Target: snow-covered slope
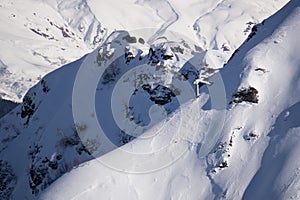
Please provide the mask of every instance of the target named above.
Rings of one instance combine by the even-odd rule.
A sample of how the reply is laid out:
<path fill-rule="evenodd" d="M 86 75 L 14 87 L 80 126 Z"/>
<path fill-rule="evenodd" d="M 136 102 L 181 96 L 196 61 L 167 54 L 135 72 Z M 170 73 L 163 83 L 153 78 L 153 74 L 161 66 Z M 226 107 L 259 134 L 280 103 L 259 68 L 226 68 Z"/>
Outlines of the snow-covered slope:
<path fill-rule="evenodd" d="M 130 34 L 125 31 L 115 31 L 107 38 L 105 43 L 91 53 L 74 62 L 68 64 L 42 78 L 25 96 L 22 104 L 0 120 L 0 168 L 1 198 L 24 199 L 100 199 L 200 199 L 251 199 L 255 190 L 256 199 L 299 199 L 299 125 L 299 68 L 300 62 L 297 50 L 300 46 L 297 37 L 300 31 L 299 16 L 299 0 L 293 0 L 269 19 L 258 25 L 253 26 L 281 8 L 286 1 L 209 1 L 193 1 L 186 3 L 175 1 L 125 1 L 121 4 L 117 1 L 49 1 L 35 2 L 41 13 L 33 24 L 37 24 L 38 20 L 47 20 L 48 12 L 42 12 L 46 7 L 51 17 L 57 16 L 55 23 L 61 22 L 79 38 L 65 38 L 66 30 L 53 25 L 51 32 L 58 40 L 53 43 L 44 36 L 26 28 L 25 43 L 8 44 L 23 37 L 19 30 L 13 40 L 0 41 L 8 47 L 1 59 L 0 72 L 5 84 L 11 84 L 12 66 L 16 66 L 15 71 L 23 73 L 17 65 L 25 62 L 34 75 L 42 69 L 36 56 L 28 56 L 28 51 L 35 51 L 35 45 L 49 53 L 55 52 L 52 48 L 66 45 L 71 53 L 70 60 L 91 50 L 104 35 L 97 19 L 111 32 L 116 28 L 129 30 Z M 29 16 L 35 7 L 25 10 L 21 2 L 5 3 L 6 14 L 16 7 Z M 201 85 L 201 95 L 196 99 L 193 82 L 199 76 L 206 86 Z M 14 60 L 12 54 L 18 46 L 21 52 L 18 60 Z M 30 34 L 42 39 L 43 43 L 33 43 Z M 2 28 L 0 33 L 8 36 L 9 32 Z M 230 60 L 218 74 L 216 69 L 222 68 L 231 56 Z M 4 94 L 12 94 L 17 90 L 11 90 Z M 86 23 L 77 20 L 88 19 Z M 20 96 L 28 89 L 21 90 Z M 73 46 L 78 44 L 79 51 Z M 30 17 L 38 16 L 37 12 Z"/>
<path fill-rule="evenodd" d="M 156 28 L 156 33 L 152 39 L 164 33 L 166 29 L 179 32 L 197 42 L 198 46 L 205 50 L 209 50 L 209 54 L 213 59 L 217 58 L 216 67 L 226 62 L 235 49 L 242 43 L 249 33 L 253 25 L 260 22 L 282 7 L 288 0 L 249 1 L 231 0 L 212 0 L 208 2 L 204 0 L 196 0 L 185 2 L 174 0 L 170 1 L 164 0 L 123 0 L 121 4 L 119 0 L 64 0 L 46 0 L 42 1 L 30 0 L 23 1 L 19 0 L 0 0 L 0 13 L 1 21 L 0 25 L 1 45 L 2 49 L 0 57 L 1 65 L 6 66 L 6 75 L 1 75 L 0 88 L 0 96 L 5 99 L 20 102 L 27 91 L 46 74 L 63 65 L 79 58 L 93 49 L 108 35 L 114 30 L 131 30 L 145 28 Z"/>
<path fill-rule="evenodd" d="M 208 121 L 203 124 L 204 120 L 215 120 L 208 117 L 214 110 L 200 111 L 201 115 L 195 119 L 193 114 L 203 100 L 204 93 L 196 101 L 190 102 L 182 106 L 182 110 L 187 110 L 189 114 L 176 113 L 168 120 L 157 125 L 172 133 L 173 126 L 183 119 L 186 124 L 184 131 L 175 141 L 179 143 L 177 147 L 185 146 L 188 150 L 178 161 L 167 167 L 157 171 L 139 174 L 135 174 L 144 163 L 138 163 L 139 159 L 134 156 L 125 157 L 118 149 L 86 163 L 66 174 L 47 189 L 42 198 L 47 199 L 95 199 L 99 198 L 124 199 L 256 199 L 299 199 L 300 195 L 299 168 L 299 129 L 300 123 L 299 118 L 300 86 L 299 71 L 300 62 L 297 50 L 300 46 L 299 40 L 297 38 L 300 32 L 300 5 L 299 1 L 294 0 L 276 14 L 253 30 L 251 38 L 243 44 L 221 72 L 225 87 L 228 100 L 233 101 L 226 109 L 226 118 L 218 145 L 206 156 L 201 156 L 201 146 Z M 134 149 L 138 152 L 144 152 L 148 147 L 138 140 L 124 146 L 123 149 L 128 151 Z M 149 154 L 146 164 L 152 166 L 152 162 L 156 162 L 158 158 Z M 195 130 L 199 137 L 194 140 L 188 137 L 195 134 L 194 126 L 199 123 L 199 128 Z M 115 161 L 121 168 L 114 168 Z M 164 137 L 157 135 L 152 140 Z M 168 154 L 161 160 L 168 159 Z"/>
<path fill-rule="evenodd" d="M 187 64 L 183 68 L 182 65 L 188 61 L 195 55 L 201 54 L 185 41 L 157 43 L 151 46 L 145 42 L 150 38 L 135 38 L 123 30 L 112 34 L 107 40 L 104 45 L 92 53 L 49 74 L 28 92 L 24 98 L 24 102 L 13 111 L 1 119 L 1 169 L 6 170 L 11 178 L 5 179 L 2 183 L 4 190 L 2 195 L 10 195 L 15 199 L 37 197 L 46 187 L 63 174 L 81 163 L 94 158 L 90 155 L 97 156 L 102 155 L 130 141 L 154 125 L 159 120 L 149 122 L 147 115 L 149 108 L 154 109 L 153 113 L 161 119 L 165 116 L 171 114 L 179 107 L 179 103 L 184 103 L 195 97 L 192 83 L 196 77 L 198 70 Z M 127 120 L 131 121 L 137 129 L 125 129 L 116 125 L 117 121 L 113 119 L 115 112 L 109 111 L 110 99 L 115 94 L 116 80 L 121 77 L 127 80 L 130 90 L 125 90 L 124 85 L 118 88 L 132 96 L 128 105 L 116 104 L 115 109 L 121 109 L 120 118 L 128 114 Z M 111 143 L 105 141 L 105 137 L 99 138 L 87 137 L 92 133 L 96 132 L 91 122 L 97 117 Z M 91 113 L 88 105 L 93 98 L 89 98 L 90 92 L 95 92 L 92 87 L 96 87 L 95 101 L 102 103 L 90 104 L 96 106 L 96 111 Z M 148 71 L 140 72 L 131 70 L 144 65 L 155 71 L 151 76 Z M 177 91 L 178 85 L 188 91 Z M 80 80 L 80 76 L 88 75 L 88 79 Z M 99 83 L 94 84 L 93 79 L 99 77 Z M 174 89 L 169 89 L 163 85 L 173 85 Z M 84 118 L 76 118 L 77 111 Z M 148 74 L 146 80 L 142 77 L 144 73 Z M 104 70 L 105 64 L 111 66 Z M 136 77 L 131 77 L 132 73 L 136 74 Z M 76 97 L 76 89 L 80 94 Z M 21 151 L 15 150 L 16 145 Z M 91 88 L 84 88 L 84 86 L 91 86 Z M 124 106 L 128 106 L 125 113 Z M 171 74 L 178 75 L 174 78 Z M 151 86 L 151 82 L 157 82 Z M 196 67 L 201 68 L 199 63 Z M 131 135 L 125 134 L 129 131 Z M 114 61 L 109 65 L 110 60 Z"/>
<path fill-rule="evenodd" d="M 0 60 L 1 77 L 0 84 L 0 94 L 2 98 L 9 100 L 20 102 L 27 91 L 42 78 L 46 74 L 65 64 L 75 60 L 81 57 L 86 53 L 91 51 L 98 46 L 105 35 L 106 31 L 102 26 L 90 9 L 86 2 L 80 0 L 60 1 L 12 0 L 0 0 L 0 38 L 1 51 Z M 2 72 L 4 67 L 6 70 Z"/>

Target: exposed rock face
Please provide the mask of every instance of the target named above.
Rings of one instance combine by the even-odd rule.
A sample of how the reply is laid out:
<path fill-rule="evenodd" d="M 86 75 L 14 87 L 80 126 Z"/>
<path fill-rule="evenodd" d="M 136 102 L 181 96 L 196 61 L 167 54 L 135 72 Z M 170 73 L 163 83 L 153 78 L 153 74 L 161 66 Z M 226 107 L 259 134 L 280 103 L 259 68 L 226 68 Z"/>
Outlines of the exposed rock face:
<path fill-rule="evenodd" d="M 258 103 L 258 91 L 254 88 L 250 86 L 249 88 L 241 88 L 238 92 L 233 95 L 234 100 L 232 101 L 235 103 L 240 103 L 244 101 L 247 102 L 254 103 Z"/>

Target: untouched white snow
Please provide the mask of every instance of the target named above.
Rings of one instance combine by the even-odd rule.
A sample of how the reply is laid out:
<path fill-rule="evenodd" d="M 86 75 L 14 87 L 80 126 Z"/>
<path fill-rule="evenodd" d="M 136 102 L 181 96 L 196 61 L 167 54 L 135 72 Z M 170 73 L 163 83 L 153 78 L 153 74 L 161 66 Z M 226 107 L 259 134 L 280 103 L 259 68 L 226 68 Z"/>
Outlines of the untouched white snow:
<path fill-rule="evenodd" d="M 199 99 L 181 106 L 182 110 L 188 109 L 190 114 L 175 113 L 170 119 L 159 124 L 166 132 L 171 131 L 177 119 L 186 120 L 185 131 L 180 134 L 176 140 L 178 144 L 177 148 L 185 147 L 188 151 L 170 166 L 154 172 L 149 171 L 139 174 L 131 173 L 144 163 L 135 162 L 134 158 L 123 156 L 118 149 L 108 153 L 103 156 L 83 164 L 66 174 L 51 185 L 43 195 L 42 199 L 142 199 L 300 199 L 299 164 L 299 136 L 300 68 L 300 58 L 298 54 L 300 42 L 296 39 L 300 33 L 300 9 L 299 1 L 291 1 L 288 5 L 258 27 L 257 33 L 240 47 L 238 51 L 221 72 L 223 78 L 228 99 L 239 88 L 252 86 L 258 90 L 258 104 L 250 103 L 232 104 L 227 107 L 226 120 L 224 124 L 218 146 L 204 157 L 199 156 L 200 145 L 203 140 L 203 133 L 207 130 L 212 110 L 204 111 L 203 109 L 197 119 L 193 117 L 199 105 L 197 102 L 205 102 L 204 93 Z M 143 152 L 138 140 L 126 144 L 122 149 L 131 149 L 135 147 Z M 113 169 L 106 165 L 110 162 L 118 162 L 125 168 Z M 157 158 L 153 155 L 148 157 L 147 163 L 155 162 Z M 169 159 L 168 154 L 160 160 Z M 188 137 L 195 134 L 199 137 L 193 138 Z M 193 126 L 197 124 L 200 126 L 195 130 Z M 134 170 L 126 174 L 127 169 Z M 225 160 L 228 165 L 223 168 Z M 157 135 L 153 139 L 162 137 Z"/>

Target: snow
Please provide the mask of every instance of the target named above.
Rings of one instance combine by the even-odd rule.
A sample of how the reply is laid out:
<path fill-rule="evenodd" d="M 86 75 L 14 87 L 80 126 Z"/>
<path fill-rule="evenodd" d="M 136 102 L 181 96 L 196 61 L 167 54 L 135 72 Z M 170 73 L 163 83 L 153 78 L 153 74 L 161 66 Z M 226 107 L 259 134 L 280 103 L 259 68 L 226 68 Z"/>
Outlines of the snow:
<path fill-rule="evenodd" d="M 187 3 L 173 0 L 105 1 L 50 1 L 46 0 L 35 4 L 32 8 L 22 8 L 22 2 L 1 1 L 1 35 L 11 38 L 0 41 L 7 50 L 1 54 L 0 70 L 3 98 L 19 100 L 38 77 L 52 71 L 25 94 L 32 101 L 25 101 L 0 120 L 0 159 L 9 162 L 18 181 L 13 184 L 12 199 L 219 199 L 300 199 L 299 159 L 300 59 L 297 51 L 300 47 L 300 41 L 296 39 L 300 33 L 300 4 L 298 0 L 292 0 L 282 8 L 287 1 L 191 1 Z M 44 31 L 46 18 L 51 16 L 52 21 L 76 33 L 76 39 L 64 38 L 60 29 L 53 27 L 50 32 L 58 40 L 51 41 L 23 27 L 24 23 Z M 157 86 L 170 87 L 175 96 L 170 95 L 168 103 L 159 101 L 162 105 L 153 103 L 156 92 L 166 94 L 166 89 Z M 233 94 L 251 87 L 258 91 L 238 103 L 234 102 Z M 202 79 L 207 85 L 200 87 L 200 96 L 196 98 L 193 82 Z M 46 55 L 51 62 L 29 54 L 33 51 Z M 68 64 L 56 70 L 62 63 L 56 63 L 57 56 L 62 56 Z M 115 31 L 115 29 L 129 30 L 131 36 L 136 36 L 137 42 L 130 42 L 127 31 Z M 12 12 L 26 16 L 19 21 L 13 21 Z M 199 74 L 182 78 L 185 70 Z M 158 56 L 165 47 L 168 60 Z M 12 26 L 13 33 L 3 28 L 14 23 L 19 23 Z M 98 39 L 107 39 L 105 43 L 97 48 Z M 15 89 L 6 89 L 16 83 Z M 251 102 L 251 98 L 257 98 L 258 102 Z M 62 47 L 68 50 L 53 51 Z M 34 104 L 33 115 L 29 108 Z M 135 78 L 147 74 L 147 78 Z M 33 80 L 23 83 L 28 77 Z M 104 76 L 111 72 L 115 76 Z M 82 150 L 83 144 L 89 152 Z M 95 48 L 93 52 L 80 57 Z M 174 47 L 182 48 L 182 53 Z M 136 137 L 133 141 L 128 135 Z M 109 68 L 109 63 L 116 68 Z M 35 19 L 34 11 L 39 17 Z M 143 37 L 144 43 L 138 41 Z"/>
<path fill-rule="evenodd" d="M 27 0 L 26 2 L 19 0 L 14 1 L 6 0 L 1 0 L 1 24 L 0 22 L 1 46 L 6 50 L 1 52 L 0 61 L 7 66 L 8 73 L 1 77 L 0 86 L 0 92 L 3 99 L 11 100 L 17 102 L 21 102 L 23 97 L 27 91 L 41 79 L 41 77 L 63 65 L 80 58 L 86 53 L 92 51 L 101 41 L 105 36 L 106 31 L 95 17 L 85 2 L 75 0 L 62 2 L 58 1 L 41 1 Z"/>
<path fill-rule="evenodd" d="M 299 143 L 299 105 L 299 66 L 300 62 L 296 49 L 300 48 L 300 43 L 294 40 L 300 32 L 299 23 L 300 9 L 295 6 L 300 4 L 292 0 L 288 5 L 260 26 L 256 35 L 241 46 L 239 50 L 221 73 L 226 89 L 227 97 L 231 99 L 232 89 L 251 85 L 259 91 L 259 104 L 242 103 L 229 107 L 226 113 L 226 120 L 222 129 L 221 141 L 225 143 L 224 153 L 211 151 L 207 156 L 203 157 L 197 154 L 196 145 L 201 143 L 201 137 L 194 140 L 188 136 L 207 130 L 207 125 L 200 124 L 194 131 L 192 125 L 199 121 L 204 121 L 205 117 L 200 113 L 200 119 L 194 117 L 191 110 L 197 110 L 198 104 L 190 103 L 181 106 L 182 110 L 190 108 L 189 114 L 175 113 L 171 119 L 157 124 L 170 132 L 175 124 L 180 122 L 172 123 L 172 119 L 186 117 L 185 122 L 192 122 L 192 124 L 182 124 L 184 130 L 179 137 L 177 149 L 186 145 L 187 152 L 169 167 L 152 172 L 145 171 L 141 174 L 133 174 L 128 171 L 133 169 L 136 173 L 141 165 L 143 169 L 152 168 L 158 158 L 153 155 L 143 162 L 135 160 L 135 154 L 129 157 L 122 154 L 123 150 L 117 149 L 86 163 L 57 180 L 43 195 L 41 199 L 85 199 L 95 199 L 99 197 L 115 199 L 121 198 L 126 199 L 209 199 L 213 198 L 240 199 L 299 199 L 299 159 L 297 155 Z M 144 146 L 143 142 L 136 140 L 122 147 L 126 149 L 141 145 Z M 159 156 L 159 163 L 170 158 L 167 152 Z M 258 134 L 254 140 L 248 140 L 243 137 L 252 133 Z M 264 73 L 254 70 L 258 67 L 265 68 L 268 72 Z M 221 162 L 227 161 L 228 167 L 221 169 Z M 231 147 L 227 142 L 231 136 L 233 141 Z M 114 168 L 114 162 L 123 167 Z M 135 148 L 136 152 L 143 151 L 143 148 Z M 207 115 L 212 111 L 201 111 Z M 274 21 L 278 22 L 278 26 L 274 26 Z M 154 138 L 161 138 L 157 134 Z M 284 117 L 288 111 L 289 116 Z M 226 87 L 232 83 L 232 87 Z"/>
<path fill-rule="evenodd" d="M 166 30 L 179 32 L 197 42 L 201 48 L 212 52 L 210 56 L 212 60 L 220 60 L 214 65 L 207 61 L 213 68 L 220 68 L 250 32 L 243 31 L 261 21 L 283 6 L 286 0 L 274 1 L 256 1 L 252 2 L 238 1 L 220 1 L 214 0 L 209 2 L 202 0 L 194 0 L 188 3 L 183 3 L 179 1 L 153 0 L 125 0 L 120 4 L 118 0 L 104 1 L 86 0 L 52 1 L 48 0 L 42 1 L 26 0 L 26 4 L 35 6 L 25 6 L 23 1 L 1 0 L 1 39 L 1 46 L 6 50 L 1 53 L 0 61 L 7 66 L 10 73 L 3 77 L 0 83 L 0 92 L 3 99 L 21 102 L 26 92 L 45 75 L 61 66 L 77 59 L 96 48 L 110 33 L 116 30 L 126 30 L 130 31 L 148 28 L 156 30 L 152 40 L 160 36 Z M 228 48 L 229 52 L 222 52 L 222 44 Z M 247 25 L 248 21 L 253 24 Z"/>

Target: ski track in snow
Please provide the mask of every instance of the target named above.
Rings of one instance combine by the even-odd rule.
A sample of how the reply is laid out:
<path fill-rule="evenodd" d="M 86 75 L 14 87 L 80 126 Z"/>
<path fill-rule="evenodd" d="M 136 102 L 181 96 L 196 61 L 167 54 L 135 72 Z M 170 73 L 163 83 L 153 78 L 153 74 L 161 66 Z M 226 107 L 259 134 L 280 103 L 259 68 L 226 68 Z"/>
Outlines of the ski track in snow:
<path fill-rule="evenodd" d="M 206 45 L 206 41 L 207 39 L 203 36 L 201 36 L 201 29 L 199 25 L 198 24 L 198 23 L 203 17 L 208 15 L 217 9 L 219 6 L 220 5 L 224 2 L 224 0 L 220 0 L 220 1 L 215 3 L 215 6 L 212 6 L 214 7 L 207 9 L 210 10 L 205 13 L 199 16 L 196 20 L 193 25 L 194 29 L 196 32 L 197 37 L 199 41 L 200 41 L 204 44 L 204 48 Z"/>
<path fill-rule="evenodd" d="M 152 43 L 156 39 L 162 35 L 167 29 L 179 19 L 179 17 L 177 13 L 173 7 L 168 0 L 145 0 L 141 2 L 138 2 L 138 4 L 142 5 L 142 3 L 147 3 L 155 12 L 158 17 L 165 21 L 161 26 L 151 38 L 149 38 L 148 43 Z"/>

